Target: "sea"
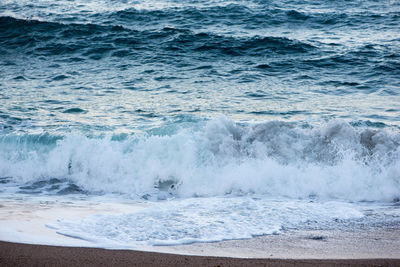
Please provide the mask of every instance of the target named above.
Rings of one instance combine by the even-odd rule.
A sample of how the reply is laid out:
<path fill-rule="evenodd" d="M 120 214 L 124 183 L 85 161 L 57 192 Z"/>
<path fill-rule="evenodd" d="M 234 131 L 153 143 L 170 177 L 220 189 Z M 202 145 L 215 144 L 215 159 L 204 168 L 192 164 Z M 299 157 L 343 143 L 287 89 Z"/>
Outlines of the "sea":
<path fill-rule="evenodd" d="M 171 245 L 250 238 L 265 235 L 279 235 L 290 230 L 322 229 L 365 230 L 400 225 L 400 0 L 342 0 L 74 0 L 0 0 L 0 194 L 1 210 L 11 202 L 21 204 L 40 203 L 40 210 L 53 203 L 76 203 L 89 208 L 95 203 L 122 204 L 140 208 L 66 218 L 57 212 L 43 224 L 60 235 L 87 241 L 94 246 L 108 248 Z"/>

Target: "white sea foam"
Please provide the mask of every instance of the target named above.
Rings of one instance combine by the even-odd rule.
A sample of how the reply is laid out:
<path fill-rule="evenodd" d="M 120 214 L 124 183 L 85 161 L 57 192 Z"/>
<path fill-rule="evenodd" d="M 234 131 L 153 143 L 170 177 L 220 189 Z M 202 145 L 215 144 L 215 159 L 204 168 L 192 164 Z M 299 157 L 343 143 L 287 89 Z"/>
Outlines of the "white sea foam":
<path fill-rule="evenodd" d="M 352 205 L 347 203 L 334 202 L 318 203 L 306 201 L 291 201 L 273 200 L 261 198 L 243 197 L 228 198 L 224 197 L 212 197 L 210 198 L 197 198 L 160 202 L 146 209 L 133 213 L 127 213 L 115 215 L 93 215 L 80 220 L 63 220 L 48 224 L 48 227 L 54 228 L 60 234 L 85 240 L 92 242 L 99 246 L 116 248 L 121 247 L 134 248 L 139 246 L 164 245 L 173 245 L 197 242 L 209 242 L 230 239 L 237 239 L 250 238 L 257 235 L 274 234 L 279 233 L 282 227 L 298 227 L 309 222 L 318 223 L 319 228 L 331 224 L 338 220 L 361 218 L 363 214 Z"/>
<path fill-rule="evenodd" d="M 99 138 L 90 138 L 79 135 L 69 135 L 57 141 L 55 137 L 34 138 L 9 136 L 0 139 L 0 177 L 11 177 L 14 182 L 21 184 L 53 178 L 65 179 L 89 192 L 96 192 L 127 194 L 133 197 L 159 199 L 174 197 L 212 196 L 253 194 L 260 194 L 272 197 L 302 198 L 312 196 L 328 199 L 391 201 L 400 196 L 400 133 L 366 128 L 355 128 L 342 121 L 335 121 L 320 127 L 302 127 L 289 123 L 275 121 L 259 124 L 241 126 L 226 118 L 222 117 L 203 124 L 184 128 L 167 135 L 132 136 L 121 140 L 109 137 Z"/>

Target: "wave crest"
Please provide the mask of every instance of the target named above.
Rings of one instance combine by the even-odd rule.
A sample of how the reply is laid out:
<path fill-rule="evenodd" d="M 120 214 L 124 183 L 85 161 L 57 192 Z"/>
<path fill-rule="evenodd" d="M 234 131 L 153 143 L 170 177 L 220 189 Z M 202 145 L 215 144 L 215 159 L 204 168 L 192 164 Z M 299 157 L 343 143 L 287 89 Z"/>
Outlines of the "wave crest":
<path fill-rule="evenodd" d="M 3 138 L 1 142 L 0 167 L 0 177 L 10 177 L 18 183 L 27 183 L 54 178 L 66 179 L 86 192 L 96 192 L 126 194 L 136 197 L 155 198 L 206 196 L 215 196 L 229 194 L 240 195 L 253 193 L 279 197 L 302 198 L 312 196 L 331 199 L 391 201 L 400 196 L 400 134 L 382 129 L 364 128 L 356 128 L 342 121 L 334 121 L 320 127 L 304 127 L 291 123 L 275 121 L 251 125 L 240 125 L 223 117 L 207 122 L 205 125 L 182 129 L 171 135 L 132 136 L 125 139 L 101 138 L 90 138 L 77 135 L 68 135 L 54 144 L 54 138 L 49 144 L 45 142 L 11 142 L 12 138 Z"/>

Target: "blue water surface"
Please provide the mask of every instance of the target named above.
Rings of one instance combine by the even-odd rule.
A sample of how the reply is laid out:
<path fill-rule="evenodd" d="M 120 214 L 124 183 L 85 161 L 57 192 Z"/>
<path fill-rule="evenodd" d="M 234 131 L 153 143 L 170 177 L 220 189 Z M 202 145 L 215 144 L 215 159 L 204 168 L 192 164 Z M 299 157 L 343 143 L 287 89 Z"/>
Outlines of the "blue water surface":
<path fill-rule="evenodd" d="M 29 3 L 18 0 L 0 2 L 0 129 L 1 133 L 40 133 L 65 134 L 72 131 L 90 134 L 139 132 L 181 123 L 207 120 L 223 114 L 239 122 L 263 122 L 273 120 L 315 124 L 340 119 L 359 126 L 377 127 L 400 127 L 400 1 L 301 1 L 265 0 L 201 1 L 189 0 L 113 1 L 109 0 L 53 1 L 42 0 Z"/>

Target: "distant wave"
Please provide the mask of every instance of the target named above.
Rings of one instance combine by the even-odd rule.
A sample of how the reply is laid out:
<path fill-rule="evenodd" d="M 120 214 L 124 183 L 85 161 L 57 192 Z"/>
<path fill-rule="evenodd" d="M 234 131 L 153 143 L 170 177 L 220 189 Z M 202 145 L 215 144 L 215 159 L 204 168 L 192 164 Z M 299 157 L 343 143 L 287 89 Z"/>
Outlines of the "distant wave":
<path fill-rule="evenodd" d="M 212 120 L 200 127 L 182 129 L 173 134 L 163 135 L 133 136 L 101 138 L 90 138 L 78 135 L 57 136 L 45 135 L 3 136 L 0 141 L 0 177 L 10 177 L 3 181 L 9 183 L 13 182 L 21 185 L 20 190 L 27 193 L 43 192 L 74 193 L 120 193 L 142 198 L 164 198 L 170 196 L 181 197 L 256 194 L 302 198 L 312 196 L 331 199 L 391 201 L 400 197 L 400 134 L 383 129 L 365 128 L 355 128 L 344 122 L 334 121 L 320 127 L 305 127 L 279 121 L 243 126 L 225 118 Z"/>
<path fill-rule="evenodd" d="M 200 53 L 234 56 L 255 56 L 265 53 L 272 53 L 285 54 L 306 52 L 314 48 L 312 45 L 295 40 L 291 40 L 283 37 L 238 37 L 217 35 L 212 33 L 195 33 L 188 30 L 168 27 L 158 31 L 139 31 L 127 29 L 121 26 L 106 26 L 90 24 L 67 24 L 17 19 L 10 17 L 0 17 L 0 23 L 3 27 L 0 33 L 1 37 L 6 40 L 3 44 L 4 49 L 21 49 L 28 54 L 54 56 L 76 54 L 94 59 L 105 54 L 118 57 L 124 57 L 145 51 L 154 51 L 161 50 L 171 53 L 175 52 L 186 53 Z"/>
<path fill-rule="evenodd" d="M 393 43 L 379 44 L 370 43 L 363 46 L 339 51 L 335 44 L 322 44 L 315 40 L 306 42 L 291 38 L 271 36 L 239 36 L 206 31 L 202 32 L 194 31 L 192 27 L 183 23 L 172 26 L 166 26 L 162 28 L 137 30 L 124 23 L 114 25 L 92 24 L 61 23 L 21 19 L 10 17 L 0 17 L 0 49 L 4 55 L 11 56 L 16 54 L 31 57 L 45 56 L 60 59 L 66 62 L 96 61 L 109 58 L 117 59 L 122 58 L 138 61 L 143 64 L 160 63 L 171 65 L 196 65 L 200 61 L 213 62 L 217 58 L 221 60 L 239 58 L 246 67 L 261 74 L 282 75 L 286 76 L 287 72 L 296 73 L 306 72 L 311 78 L 319 79 L 320 75 L 331 76 L 332 72 L 340 75 L 349 72 L 363 80 L 362 84 L 353 86 L 348 89 L 369 93 L 379 89 L 379 84 L 397 78 L 399 74 L 399 59 L 400 52 Z M 131 10 L 116 12 L 121 16 L 131 16 L 136 17 L 141 11 Z"/>

